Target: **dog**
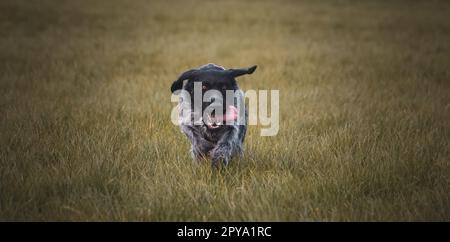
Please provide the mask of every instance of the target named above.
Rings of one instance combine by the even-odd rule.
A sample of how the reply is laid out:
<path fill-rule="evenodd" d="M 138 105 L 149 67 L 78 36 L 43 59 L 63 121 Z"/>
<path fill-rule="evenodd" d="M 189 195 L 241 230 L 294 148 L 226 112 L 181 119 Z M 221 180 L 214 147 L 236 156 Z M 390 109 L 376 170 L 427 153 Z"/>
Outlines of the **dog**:
<path fill-rule="evenodd" d="M 175 80 L 171 86 L 171 92 L 179 95 L 179 122 L 181 130 L 187 137 L 191 143 L 191 154 L 193 159 L 198 161 L 206 159 L 211 159 L 213 167 L 222 164 L 227 165 L 233 157 L 243 157 L 244 146 L 243 145 L 247 128 L 247 120 L 248 114 L 244 104 L 244 97 L 243 93 L 239 87 L 235 78 L 242 75 L 253 73 L 257 67 L 256 65 L 249 68 L 233 69 L 225 69 L 224 67 L 211 63 L 202 66 L 198 68 L 189 70 L 183 73 Z M 196 102 L 195 97 L 194 89 L 201 86 L 201 100 Z M 231 92 L 235 94 L 232 98 L 226 95 Z M 207 94 L 211 94 L 207 98 Z M 199 114 L 200 110 L 202 115 Z"/>

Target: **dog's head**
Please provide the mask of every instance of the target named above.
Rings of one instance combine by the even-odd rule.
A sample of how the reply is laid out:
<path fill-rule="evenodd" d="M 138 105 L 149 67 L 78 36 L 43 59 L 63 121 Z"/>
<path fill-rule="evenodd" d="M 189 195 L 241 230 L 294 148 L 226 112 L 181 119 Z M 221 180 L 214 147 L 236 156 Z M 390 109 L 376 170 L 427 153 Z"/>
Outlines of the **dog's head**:
<path fill-rule="evenodd" d="M 230 91 L 235 92 L 239 90 L 237 82 L 235 78 L 242 75 L 248 74 L 252 74 L 255 70 L 257 66 L 253 66 L 249 68 L 233 69 L 226 70 L 223 67 L 212 64 L 208 64 L 197 69 L 193 69 L 185 72 L 172 84 L 171 91 L 176 94 L 183 89 L 189 95 L 185 101 L 190 104 L 191 111 L 201 111 L 201 115 L 197 115 L 209 129 L 217 129 L 221 127 L 225 124 L 238 118 L 239 112 L 235 104 L 237 100 L 227 100 L 227 95 L 230 99 Z M 198 95 L 196 101 L 196 95 Z"/>

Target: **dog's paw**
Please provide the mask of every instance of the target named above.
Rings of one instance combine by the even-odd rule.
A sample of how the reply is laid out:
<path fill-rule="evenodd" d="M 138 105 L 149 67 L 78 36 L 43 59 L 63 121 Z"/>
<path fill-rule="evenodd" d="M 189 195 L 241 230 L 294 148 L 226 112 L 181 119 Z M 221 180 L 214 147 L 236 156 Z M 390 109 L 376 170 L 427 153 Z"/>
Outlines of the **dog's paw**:
<path fill-rule="evenodd" d="M 221 159 L 212 159 L 212 164 L 211 162 L 212 167 L 216 168 L 220 168 L 221 166 L 225 167 L 227 166 L 229 162 L 229 158 L 225 158 Z"/>
<path fill-rule="evenodd" d="M 213 162 L 214 167 L 215 166 L 221 163 L 225 164 L 223 165 L 228 165 L 231 155 L 231 148 L 229 145 L 221 144 L 214 148 L 211 153 L 211 157 Z"/>

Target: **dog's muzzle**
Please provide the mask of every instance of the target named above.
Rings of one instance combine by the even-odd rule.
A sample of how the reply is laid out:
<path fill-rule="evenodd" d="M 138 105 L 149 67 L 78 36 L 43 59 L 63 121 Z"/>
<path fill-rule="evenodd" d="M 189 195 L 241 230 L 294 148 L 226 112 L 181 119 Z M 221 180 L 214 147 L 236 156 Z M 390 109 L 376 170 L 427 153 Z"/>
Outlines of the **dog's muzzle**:
<path fill-rule="evenodd" d="M 231 105 L 229 106 L 228 106 L 226 111 L 225 114 L 208 114 L 206 119 L 204 123 L 210 129 L 216 129 L 222 126 L 227 124 L 227 122 L 233 122 L 237 120 L 239 115 L 238 110 L 235 106 Z"/>

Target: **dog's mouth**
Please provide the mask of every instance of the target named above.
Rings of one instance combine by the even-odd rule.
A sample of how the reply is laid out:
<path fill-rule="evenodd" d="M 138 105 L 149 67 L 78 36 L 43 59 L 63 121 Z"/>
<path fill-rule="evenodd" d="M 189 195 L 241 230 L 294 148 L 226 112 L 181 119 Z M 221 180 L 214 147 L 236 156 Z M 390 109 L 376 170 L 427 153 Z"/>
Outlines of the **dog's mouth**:
<path fill-rule="evenodd" d="M 227 123 L 228 122 L 237 120 L 238 116 L 238 111 L 236 107 L 232 105 L 229 105 L 227 109 L 225 115 L 213 115 L 215 114 L 208 115 L 205 124 L 209 129 L 216 129 L 221 127 Z"/>

